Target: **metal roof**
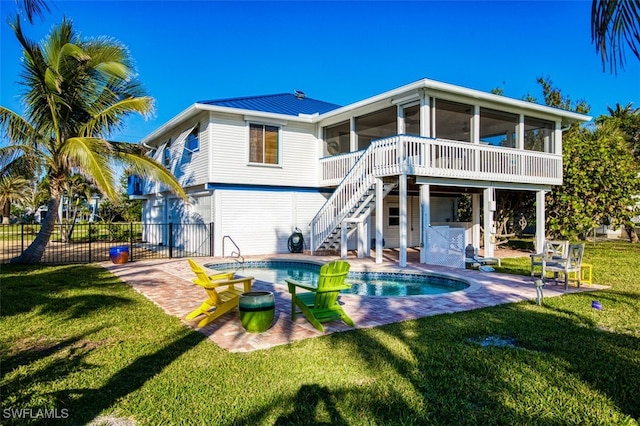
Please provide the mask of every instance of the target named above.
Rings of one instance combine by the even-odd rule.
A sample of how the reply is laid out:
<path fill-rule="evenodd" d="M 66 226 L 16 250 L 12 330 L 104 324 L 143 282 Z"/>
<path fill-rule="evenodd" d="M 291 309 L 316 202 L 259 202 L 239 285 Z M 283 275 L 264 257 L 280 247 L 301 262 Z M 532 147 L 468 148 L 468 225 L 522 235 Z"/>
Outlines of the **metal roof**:
<path fill-rule="evenodd" d="M 234 98 L 215 100 L 200 101 L 197 103 L 240 109 L 290 115 L 306 114 L 311 115 L 317 113 L 322 114 L 339 108 L 342 106 L 309 98 L 305 96 L 302 92 L 295 92 L 297 94 L 287 93 L 268 95 Z"/>

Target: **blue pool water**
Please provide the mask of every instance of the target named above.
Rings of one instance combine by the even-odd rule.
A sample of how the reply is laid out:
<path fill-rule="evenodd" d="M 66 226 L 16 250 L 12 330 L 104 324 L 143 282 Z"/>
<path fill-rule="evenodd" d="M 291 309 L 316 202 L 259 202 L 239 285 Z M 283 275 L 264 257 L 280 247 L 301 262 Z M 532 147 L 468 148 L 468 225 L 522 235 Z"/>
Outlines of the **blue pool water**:
<path fill-rule="evenodd" d="M 343 291 L 343 293 L 367 296 L 405 296 L 439 294 L 462 290 L 469 286 L 465 281 L 433 275 L 377 272 L 349 272 L 346 282 L 352 285 L 351 289 Z M 241 265 L 237 262 L 231 263 L 208 264 L 207 267 L 220 271 L 233 270 L 240 276 L 253 276 L 257 280 L 278 284 L 286 285 L 285 279 L 290 278 L 313 286 L 317 284 L 320 266 L 308 263 L 277 261 L 249 261 Z"/>

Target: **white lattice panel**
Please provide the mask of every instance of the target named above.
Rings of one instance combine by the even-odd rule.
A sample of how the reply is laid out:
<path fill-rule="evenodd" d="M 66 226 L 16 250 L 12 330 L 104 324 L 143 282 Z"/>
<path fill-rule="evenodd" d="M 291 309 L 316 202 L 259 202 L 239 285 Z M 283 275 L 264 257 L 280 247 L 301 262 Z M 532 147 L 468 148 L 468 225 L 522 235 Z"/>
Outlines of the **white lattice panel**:
<path fill-rule="evenodd" d="M 466 243 L 465 238 L 465 231 L 461 228 L 451 228 L 447 226 L 426 227 L 427 242 L 426 263 L 460 268 L 465 268 L 465 258 L 464 251 Z"/>

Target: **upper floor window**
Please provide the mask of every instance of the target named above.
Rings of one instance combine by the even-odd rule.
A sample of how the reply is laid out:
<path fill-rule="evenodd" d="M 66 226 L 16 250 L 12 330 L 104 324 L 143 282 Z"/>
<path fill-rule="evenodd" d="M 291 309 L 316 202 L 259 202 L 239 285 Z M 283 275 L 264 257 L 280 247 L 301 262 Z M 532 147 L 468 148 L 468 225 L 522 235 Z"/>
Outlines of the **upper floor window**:
<path fill-rule="evenodd" d="M 519 120 L 519 115 L 485 108 L 480 108 L 480 141 L 489 144 L 496 146 L 515 148 L 516 144 L 517 127 Z"/>
<path fill-rule="evenodd" d="M 187 137 L 186 141 L 185 146 L 190 153 L 195 152 L 199 150 L 199 125 L 196 125 Z"/>
<path fill-rule="evenodd" d="M 163 155 L 162 163 L 163 165 L 168 167 L 170 165 L 171 157 L 171 148 L 170 150 L 172 140 L 170 138 L 166 143 L 164 147 L 162 155 Z"/>
<path fill-rule="evenodd" d="M 371 113 L 356 118 L 356 124 L 358 144 L 358 150 L 366 149 L 370 145 L 372 140 L 383 138 L 397 134 L 398 127 L 397 122 L 397 107 L 393 106 L 388 108 Z"/>
<path fill-rule="evenodd" d="M 524 121 L 524 148 L 528 150 L 544 152 L 555 152 L 553 135 L 554 137 L 554 122 L 528 117 L 525 116 Z"/>
<path fill-rule="evenodd" d="M 323 128 L 325 147 L 325 154 L 334 155 L 350 152 L 350 122 L 348 121 Z"/>
<path fill-rule="evenodd" d="M 279 127 L 261 124 L 250 124 L 250 149 L 249 161 L 250 163 L 273 164 L 278 164 L 279 150 Z"/>
<path fill-rule="evenodd" d="M 435 99 L 435 137 L 443 139 L 471 142 L 471 128 L 473 116 L 473 106 L 469 105 L 440 99 Z"/>

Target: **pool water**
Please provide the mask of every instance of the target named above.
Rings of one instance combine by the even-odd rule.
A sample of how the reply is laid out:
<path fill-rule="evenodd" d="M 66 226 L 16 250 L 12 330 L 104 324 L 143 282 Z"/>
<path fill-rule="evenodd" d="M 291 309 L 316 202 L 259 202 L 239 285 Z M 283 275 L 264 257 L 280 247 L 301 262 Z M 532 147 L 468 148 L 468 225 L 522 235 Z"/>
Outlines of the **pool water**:
<path fill-rule="evenodd" d="M 469 286 L 465 281 L 433 275 L 374 272 L 350 272 L 345 281 L 353 286 L 349 289 L 342 292 L 346 294 L 355 294 L 365 296 L 407 296 L 440 294 L 463 290 Z M 320 266 L 306 263 L 277 261 L 267 261 L 265 262 L 245 262 L 242 267 L 239 263 L 216 264 L 208 264 L 209 268 L 219 271 L 234 270 L 239 276 L 252 276 L 257 280 L 278 284 L 286 285 L 285 279 L 289 278 L 313 286 L 317 285 Z"/>

